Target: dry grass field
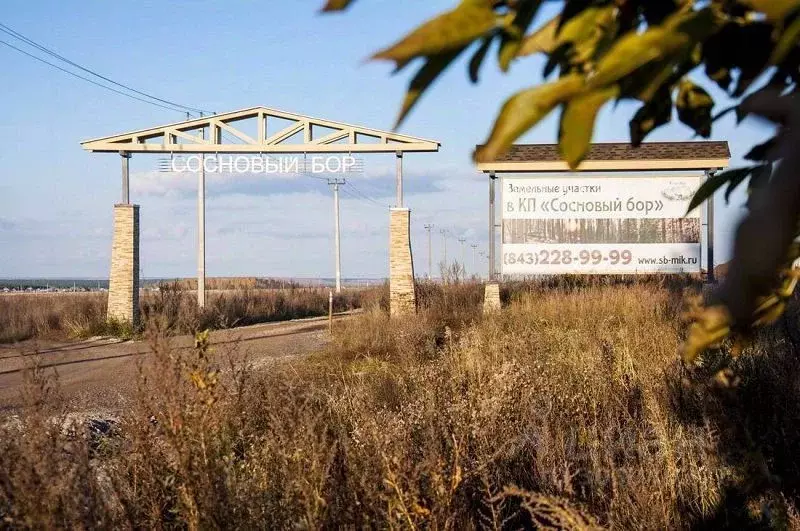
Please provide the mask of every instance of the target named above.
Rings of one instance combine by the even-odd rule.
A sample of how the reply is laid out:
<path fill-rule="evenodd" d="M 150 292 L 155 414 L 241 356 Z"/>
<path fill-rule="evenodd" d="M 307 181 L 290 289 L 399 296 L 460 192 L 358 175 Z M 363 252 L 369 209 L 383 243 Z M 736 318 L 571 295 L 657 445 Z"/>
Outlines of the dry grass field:
<path fill-rule="evenodd" d="M 377 302 L 362 314 L 339 324 L 326 350 L 258 372 L 229 362 L 227 352 L 210 350 L 201 336 L 194 351 L 170 351 L 156 325 L 147 330 L 155 361 L 141 368 L 137 405 L 111 424 L 71 423 L 64 413 L 44 405 L 43 394 L 58 392 L 57 384 L 32 367 L 29 372 L 24 415 L 3 421 L 0 436 L 0 519 L 11 528 L 352 528 L 511 529 L 537 527 L 580 529 L 798 528 L 800 422 L 796 313 L 762 334 L 732 364 L 740 380 L 731 388 L 710 384 L 714 367 L 728 355 L 725 349 L 694 371 L 681 367 L 677 354 L 683 331 L 681 318 L 685 285 L 665 282 L 593 283 L 562 281 L 549 286 L 517 284 L 503 290 L 508 303 L 502 313 L 480 315 L 481 285 L 420 286 L 421 311 L 415 319 L 390 320 Z"/>
<path fill-rule="evenodd" d="M 194 293 L 185 290 L 183 286 L 167 284 L 159 291 L 143 291 L 140 306 L 144 322 L 157 316 L 166 320 L 169 330 L 176 333 L 193 333 L 199 330 L 228 328 L 236 326 L 324 315 L 328 312 L 328 289 L 318 288 L 293 287 L 286 289 L 264 289 L 248 288 L 218 292 L 209 292 L 206 309 L 201 310 L 197 307 Z M 12 294 L 0 295 L 0 343 L 9 343 L 33 338 L 44 339 L 81 339 L 94 336 L 110 335 L 128 338 L 136 332 L 120 323 L 108 322 L 106 318 L 107 293 L 73 293 L 58 293 Z M 334 297 L 334 310 L 338 312 L 358 308 L 362 298 L 366 300 L 383 295 L 380 287 L 346 291 Z"/>

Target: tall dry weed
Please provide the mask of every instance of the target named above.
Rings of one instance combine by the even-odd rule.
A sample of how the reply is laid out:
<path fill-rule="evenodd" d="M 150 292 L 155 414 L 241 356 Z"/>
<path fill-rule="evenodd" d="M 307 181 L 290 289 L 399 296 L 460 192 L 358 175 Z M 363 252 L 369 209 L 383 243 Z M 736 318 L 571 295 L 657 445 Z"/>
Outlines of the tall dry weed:
<path fill-rule="evenodd" d="M 751 348 L 733 364 L 742 379 L 738 388 L 725 390 L 685 384 L 691 376 L 678 363 L 676 353 L 681 337 L 681 287 L 650 283 L 514 287 L 513 302 L 505 311 L 481 318 L 479 286 L 421 287 L 419 318 L 390 321 L 375 303 L 373 309 L 336 327 L 333 340 L 324 352 L 254 372 L 232 352 L 215 352 L 201 335 L 194 351 L 172 349 L 164 321 L 150 329 L 154 359 L 142 367 L 138 405 L 119 419 L 119 429 L 104 437 L 75 437 L 43 429 L 24 416 L 15 425 L 16 434 L 50 433 L 42 444 L 3 432 L 0 445 L 0 489 L 0 517 L 18 527 L 83 526 L 93 517 L 98 527 L 283 528 L 384 527 L 411 528 L 519 528 L 523 527 L 649 529 L 708 527 L 797 527 L 798 411 L 798 365 L 791 323 L 758 337 Z M 83 483 L 55 481 L 41 503 L 29 500 L 36 484 L 57 473 Z M 77 445 L 83 457 L 64 464 L 60 459 L 68 445 Z M 31 465 L 41 459 L 52 464 L 38 471 Z M 752 472 L 766 466 L 767 477 Z"/>

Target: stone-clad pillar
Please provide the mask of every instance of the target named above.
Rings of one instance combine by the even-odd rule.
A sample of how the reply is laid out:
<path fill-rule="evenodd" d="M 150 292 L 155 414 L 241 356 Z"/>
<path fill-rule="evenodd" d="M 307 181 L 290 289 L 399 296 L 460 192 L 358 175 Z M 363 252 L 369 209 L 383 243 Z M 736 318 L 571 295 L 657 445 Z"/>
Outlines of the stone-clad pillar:
<path fill-rule="evenodd" d="M 410 210 L 406 208 L 392 208 L 390 214 L 390 315 L 395 316 L 413 314 L 416 310 L 415 286 L 413 264 L 410 240 Z"/>
<path fill-rule="evenodd" d="M 483 309 L 484 313 L 489 313 L 501 310 L 500 286 L 498 282 L 488 282 L 485 286 L 484 304 Z"/>
<path fill-rule="evenodd" d="M 117 204 L 114 208 L 114 226 L 107 315 L 109 319 L 115 319 L 119 321 L 128 322 L 135 326 L 139 324 L 139 205 L 123 204 Z"/>

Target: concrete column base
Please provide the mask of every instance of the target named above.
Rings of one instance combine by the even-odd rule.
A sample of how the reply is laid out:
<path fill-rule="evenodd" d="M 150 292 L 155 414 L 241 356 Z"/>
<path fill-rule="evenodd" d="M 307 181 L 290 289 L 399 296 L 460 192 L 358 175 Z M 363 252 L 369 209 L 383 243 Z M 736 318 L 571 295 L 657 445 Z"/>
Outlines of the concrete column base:
<path fill-rule="evenodd" d="M 113 234 L 107 317 L 122 322 L 127 322 L 136 327 L 139 323 L 139 289 L 140 285 L 139 272 L 139 205 L 123 204 L 117 204 L 114 208 L 114 230 Z"/>
<path fill-rule="evenodd" d="M 416 313 L 416 302 L 414 272 L 410 240 L 410 210 L 406 208 L 392 208 L 390 212 L 390 316 L 410 315 Z"/>
<path fill-rule="evenodd" d="M 501 307 L 500 290 L 498 282 L 488 282 L 485 286 L 485 292 L 483 310 L 484 313 L 489 313 L 499 311 Z"/>

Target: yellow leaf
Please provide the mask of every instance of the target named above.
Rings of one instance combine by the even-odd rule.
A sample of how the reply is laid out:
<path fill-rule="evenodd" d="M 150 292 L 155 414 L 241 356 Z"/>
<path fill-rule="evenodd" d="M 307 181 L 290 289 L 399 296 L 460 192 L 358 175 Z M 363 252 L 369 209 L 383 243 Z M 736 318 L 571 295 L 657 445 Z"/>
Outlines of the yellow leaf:
<path fill-rule="evenodd" d="M 572 99 L 566 103 L 561 117 L 559 137 L 559 149 L 562 157 L 567 162 L 571 169 L 576 169 L 585 156 L 590 146 L 595 122 L 599 110 L 605 103 L 619 94 L 619 87 L 615 85 L 610 87 L 588 92 Z"/>
<path fill-rule="evenodd" d="M 610 4 L 606 6 L 587 8 L 578 15 L 572 18 L 563 26 L 558 34 L 558 45 L 571 43 L 574 49 L 573 56 L 570 61 L 574 64 L 583 64 L 592 60 L 599 56 L 613 40 L 618 28 L 616 6 Z"/>
<path fill-rule="evenodd" d="M 752 324 L 754 326 L 765 326 L 776 322 L 783 314 L 786 308 L 786 303 L 783 301 L 779 301 L 774 304 L 760 311 Z"/>
<path fill-rule="evenodd" d="M 605 86 L 616 82 L 649 63 L 666 61 L 668 66 L 691 52 L 695 43 L 712 32 L 718 20 L 709 8 L 698 11 L 679 12 L 669 17 L 663 24 L 653 27 L 642 33 L 628 33 L 616 42 L 599 61 L 589 82 L 590 86 L 597 87 Z"/>
<path fill-rule="evenodd" d="M 483 36 L 496 27 L 498 19 L 489 0 L 464 0 L 454 9 L 426 22 L 394 45 L 375 54 L 372 59 L 383 59 L 395 61 L 399 65 L 404 64 L 416 57 L 436 55 L 445 52 L 462 48 L 477 39 Z"/>
<path fill-rule="evenodd" d="M 783 30 L 774 48 L 769 61 L 770 65 L 778 65 L 783 62 L 792 50 L 797 46 L 800 35 L 800 18 L 796 18 L 790 25 Z"/>
<path fill-rule="evenodd" d="M 578 15 L 569 19 L 559 31 L 560 17 L 556 17 L 526 38 L 519 52 L 519 56 L 529 55 L 541 52 L 550 54 L 563 45 L 572 44 L 571 63 L 576 64 L 582 64 L 595 59 L 603 53 L 616 35 L 618 28 L 616 8 L 612 3 L 606 6 L 587 8 Z"/>
<path fill-rule="evenodd" d="M 702 310 L 697 317 L 695 322 L 690 326 L 687 338 L 684 344 L 682 356 L 685 363 L 694 363 L 703 351 L 717 344 L 730 334 L 732 319 L 730 314 L 724 306 L 712 306 Z"/>
<path fill-rule="evenodd" d="M 664 54 L 661 48 L 667 38 L 666 32 L 661 28 L 655 28 L 640 34 L 629 34 L 621 38 L 598 63 L 589 83 L 594 87 L 599 87 L 614 83 L 650 62 L 662 58 Z"/>
<path fill-rule="evenodd" d="M 531 34 L 525 37 L 519 50 L 517 56 L 520 57 L 531 55 L 537 53 L 543 53 L 550 54 L 556 49 L 558 41 L 556 33 L 560 22 L 560 17 L 556 16 Z"/>
<path fill-rule="evenodd" d="M 566 101 L 580 92 L 584 87 L 584 77 L 577 74 L 571 74 L 551 83 L 540 85 L 521 92 L 511 97 L 503 106 L 487 142 L 476 151 L 474 159 L 478 162 L 489 162 L 494 160 L 508 149 L 514 141 L 551 112 L 557 105 Z"/>
<path fill-rule="evenodd" d="M 533 20 L 541 4 L 541 0 L 530 0 L 518 8 L 513 18 L 509 23 L 501 39 L 498 58 L 500 67 L 503 72 L 507 72 L 513 59 L 518 57 L 525 33 Z"/>
<path fill-rule="evenodd" d="M 354 0 L 328 0 L 325 5 L 322 9 L 323 12 L 327 12 L 340 11 L 346 9 Z"/>

